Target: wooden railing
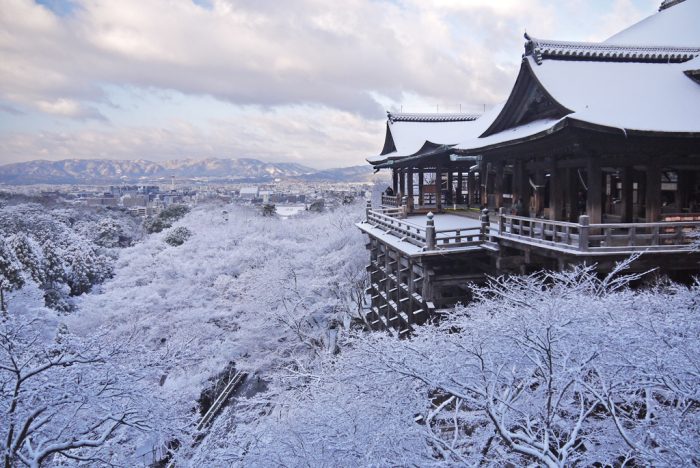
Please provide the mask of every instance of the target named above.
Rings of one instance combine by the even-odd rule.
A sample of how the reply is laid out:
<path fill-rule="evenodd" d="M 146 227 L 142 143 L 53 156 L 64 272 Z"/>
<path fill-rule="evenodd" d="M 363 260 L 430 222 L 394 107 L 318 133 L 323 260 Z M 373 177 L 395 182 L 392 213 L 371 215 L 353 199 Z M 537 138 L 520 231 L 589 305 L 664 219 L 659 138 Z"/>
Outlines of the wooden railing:
<path fill-rule="evenodd" d="M 404 220 L 406 214 L 405 207 L 391 208 L 384 206 L 374 210 L 368 202 L 366 213 L 366 222 L 398 238 L 402 241 L 408 242 L 425 250 L 451 249 L 456 248 L 478 246 L 488 238 L 489 229 L 488 214 L 487 209 L 482 216 L 482 222 L 480 227 L 444 229 L 438 230 L 435 227 L 433 214 L 429 213 L 425 227 Z"/>
<path fill-rule="evenodd" d="M 641 223 L 590 224 L 588 216 L 581 216 L 578 223 L 557 221 L 500 214 L 497 229 L 491 229 L 487 210 L 482 211 L 480 226 L 468 228 L 436 229 L 432 213 L 428 213 L 428 219 L 425 227 L 405 220 L 406 214 L 405 207 L 373 209 L 368 203 L 366 214 L 366 222 L 404 241 L 428 251 L 480 246 L 489 241 L 507 240 L 512 242 L 574 252 L 580 255 L 600 253 L 625 254 L 642 251 L 682 252 L 697 249 L 700 242 L 700 221 Z"/>
<path fill-rule="evenodd" d="M 517 240 L 525 240 L 530 243 L 534 243 L 561 248 L 580 250 L 581 246 L 581 225 L 575 223 L 554 221 L 510 215 L 500 214 L 499 219 L 498 236 L 503 238 Z"/>
<path fill-rule="evenodd" d="M 399 196 L 390 195 L 382 194 L 381 197 L 381 205 L 386 206 L 399 207 L 400 205 L 401 200 Z"/>
<path fill-rule="evenodd" d="M 426 234 L 426 228 L 420 226 L 403 220 L 398 218 L 397 215 L 401 208 L 390 210 L 376 210 L 368 209 L 366 215 L 366 222 L 404 241 L 420 247 L 425 247 L 427 243 Z"/>
<path fill-rule="evenodd" d="M 594 224 L 589 226 L 588 245 L 588 250 L 603 252 L 613 252 L 621 250 L 627 251 L 684 250 L 691 250 L 698 247 L 697 243 L 700 239 L 693 236 L 694 233 L 700 233 L 700 221 L 686 222 L 634 223 L 606 224 Z"/>
<path fill-rule="evenodd" d="M 530 218 L 501 214 L 499 220 L 498 237 L 505 239 L 582 252 L 602 252 L 623 254 L 641 251 L 689 251 L 697 247 L 698 238 L 692 234 L 700 232 L 700 221 L 644 223 L 620 223 L 590 224 L 588 216 L 581 216 L 578 223 L 564 222 Z"/>

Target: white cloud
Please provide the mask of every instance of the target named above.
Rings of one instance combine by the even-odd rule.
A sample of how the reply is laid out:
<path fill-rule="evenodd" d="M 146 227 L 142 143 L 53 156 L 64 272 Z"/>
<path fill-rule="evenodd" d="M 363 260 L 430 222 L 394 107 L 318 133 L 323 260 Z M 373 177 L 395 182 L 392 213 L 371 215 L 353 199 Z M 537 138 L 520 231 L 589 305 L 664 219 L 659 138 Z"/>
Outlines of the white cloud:
<path fill-rule="evenodd" d="M 78 3 L 69 15 L 58 16 L 29 0 L 0 0 L 0 113 L 3 109 L 90 121 L 90 125 L 57 139 L 55 126 L 40 135 L 23 135 L 51 154 L 87 157 L 97 153 L 136 157 L 184 152 L 165 140 L 175 138 L 195 153 L 183 136 L 165 126 L 94 128 L 94 120 L 103 117 L 96 109 L 112 104 L 108 89 L 127 87 L 156 95 L 166 89 L 189 95 L 207 95 L 232 104 L 239 110 L 259 109 L 226 131 L 226 137 L 215 141 L 199 140 L 199 145 L 221 150 L 250 152 L 263 143 L 250 141 L 257 134 L 250 121 L 278 131 L 274 154 L 283 157 L 284 149 L 300 157 L 324 152 L 339 163 L 354 163 L 370 149 L 364 131 L 373 134 L 373 148 L 381 146 L 382 127 L 368 131 L 384 115 L 380 102 L 410 105 L 452 106 L 471 111 L 504 100 L 516 75 L 526 27 L 537 36 L 576 40 L 589 39 L 592 34 L 609 34 L 611 28 L 645 14 L 627 0 L 617 0 L 605 8 L 588 1 L 557 2 L 544 0 L 347 0 L 339 3 L 320 0 L 275 1 L 267 0 L 212 0 L 208 8 L 187 0 L 86 0 Z M 211 122 L 208 127 L 190 134 L 191 139 L 218 137 L 218 128 Z M 116 143 L 97 152 L 83 138 L 89 134 L 99 141 Z M 11 151 L 18 132 L 0 135 L 3 151 Z M 353 140 L 335 123 L 340 121 L 358 131 L 352 160 Z M 323 109 L 324 119 L 299 114 L 298 109 Z M 195 128 L 183 108 L 181 119 Z M 40 143 L 50 140 L 59 144 L 56 148 Z M 140 144 L 129 144 L 136 131 Z M 0 158 L 8 160 L 11 153 L 1 153 Z"/>
<path fill-rule="evenodd" d="M 7 163 L 35 159 L 58 160 L 72 158 L 133 159 L 141 158 L 157 161 L 171 159 L 215 157 L 250 157 L 272 162 L 291 161 L 321 168 L 364 164 L 364 157 L 376 154 L 383 141 L 383 128 L 381 122 L 365 120 L 355 114 L 317 106 L 284 107 L 273 111 L 252 110 L 223 119 L 211 120 L 205 127 L 194 125 L 185 120 L 173 120 L 159 126 L 152 126 L 88 129 L 67 132 L 47 131 L 32 134 L 21 132 L 10 133 L 0 140 L 0 162 Z"/>

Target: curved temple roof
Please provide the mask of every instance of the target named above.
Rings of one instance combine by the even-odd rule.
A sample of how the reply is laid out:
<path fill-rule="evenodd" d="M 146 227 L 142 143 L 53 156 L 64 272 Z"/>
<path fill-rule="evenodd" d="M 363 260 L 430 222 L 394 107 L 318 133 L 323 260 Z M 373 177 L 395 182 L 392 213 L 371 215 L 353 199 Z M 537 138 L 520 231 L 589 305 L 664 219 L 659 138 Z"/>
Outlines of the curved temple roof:
<path fill-rule="evenodd" d="M 484 148 L 508 144 L 540 134 L 550 133 L 565 126 L 568 121 L 577 121 L 622 132 L 633 131 L 700 135 L 700 0 L 686 0 L 678 2 L 667 1 L 659 12 L 600 43 L 590 43 L 544 40 L 526 36 L 526 50 L 520 72 L 507 101 L 479 117 L 459 114 L 388 114 L 387 143 L 381 155 L 367 159 L 376 165 L 395 159 L 422 156 L 421 150 L 427 142 L 445 151 L 460 150 L 468 154 L 476 154 Z"/>

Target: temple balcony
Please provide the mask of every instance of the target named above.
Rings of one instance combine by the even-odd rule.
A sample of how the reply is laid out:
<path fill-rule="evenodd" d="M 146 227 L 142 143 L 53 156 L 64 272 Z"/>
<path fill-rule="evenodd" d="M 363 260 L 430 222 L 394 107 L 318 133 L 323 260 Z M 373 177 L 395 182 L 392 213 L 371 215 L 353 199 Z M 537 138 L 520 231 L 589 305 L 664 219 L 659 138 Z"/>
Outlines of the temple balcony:
<path fill-rule="evenodd" d="M 624 256 L 640 252 L 666 254 L 698 251 L 700 240 L 700 215 L 684 214 L 665 216 L 666 221 L 650 223 L 590 223 L 588 216 L 580 216 L 578 222 L 568 222 L 511 215 L 503 213 L 489 214 L 488 210 L 483 210 L 479 216 L 452 213 L 422 214 L 411 213 L 407 206 L 382 206 L 373 208 L 368 204 L 365 221 L 357 225 L 363 232 L 384 242 L 412 257 L 431 256 L 482 250 L 496 252 L 503 247 L 578 257 Z"/>

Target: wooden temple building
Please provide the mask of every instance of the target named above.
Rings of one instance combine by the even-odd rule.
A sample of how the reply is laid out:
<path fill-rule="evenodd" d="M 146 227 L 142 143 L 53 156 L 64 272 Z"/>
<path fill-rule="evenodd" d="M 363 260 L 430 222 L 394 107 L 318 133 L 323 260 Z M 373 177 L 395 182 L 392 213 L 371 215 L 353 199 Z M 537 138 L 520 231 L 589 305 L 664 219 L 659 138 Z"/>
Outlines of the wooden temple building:
<path fill-rule="evenodd" d="M 469 299 L 469 282 L 482 281 L 489 275 L 527 272 L 542 268 L 562 269 L 577 263 L 595 264 L 602 273 L 633 252 L 645 252 L 635 264 L 640 270 L 655 267 L 668 272 L 697 273 L 700 254 L 694 246 L 694 235 L 700 225 L 700 0 L 665 0 L 657 13 L 600 43 L 588 43 L 542 40 L 526 35 L 525 51 L 517 78 L 506 101 L 481 115 L 388 113 L 385 142 L 380 154 L 367 159 L 378 170 L 389 169 L 393 177 L 392 195 L 384 195 L 380 204 L 368 205 L 366 220 L 357 226 L 369 236 L 371 310 L 369 319 L 375 326 L 407 332 L 413 324 L 427 320 L 435 309 Z"/>

